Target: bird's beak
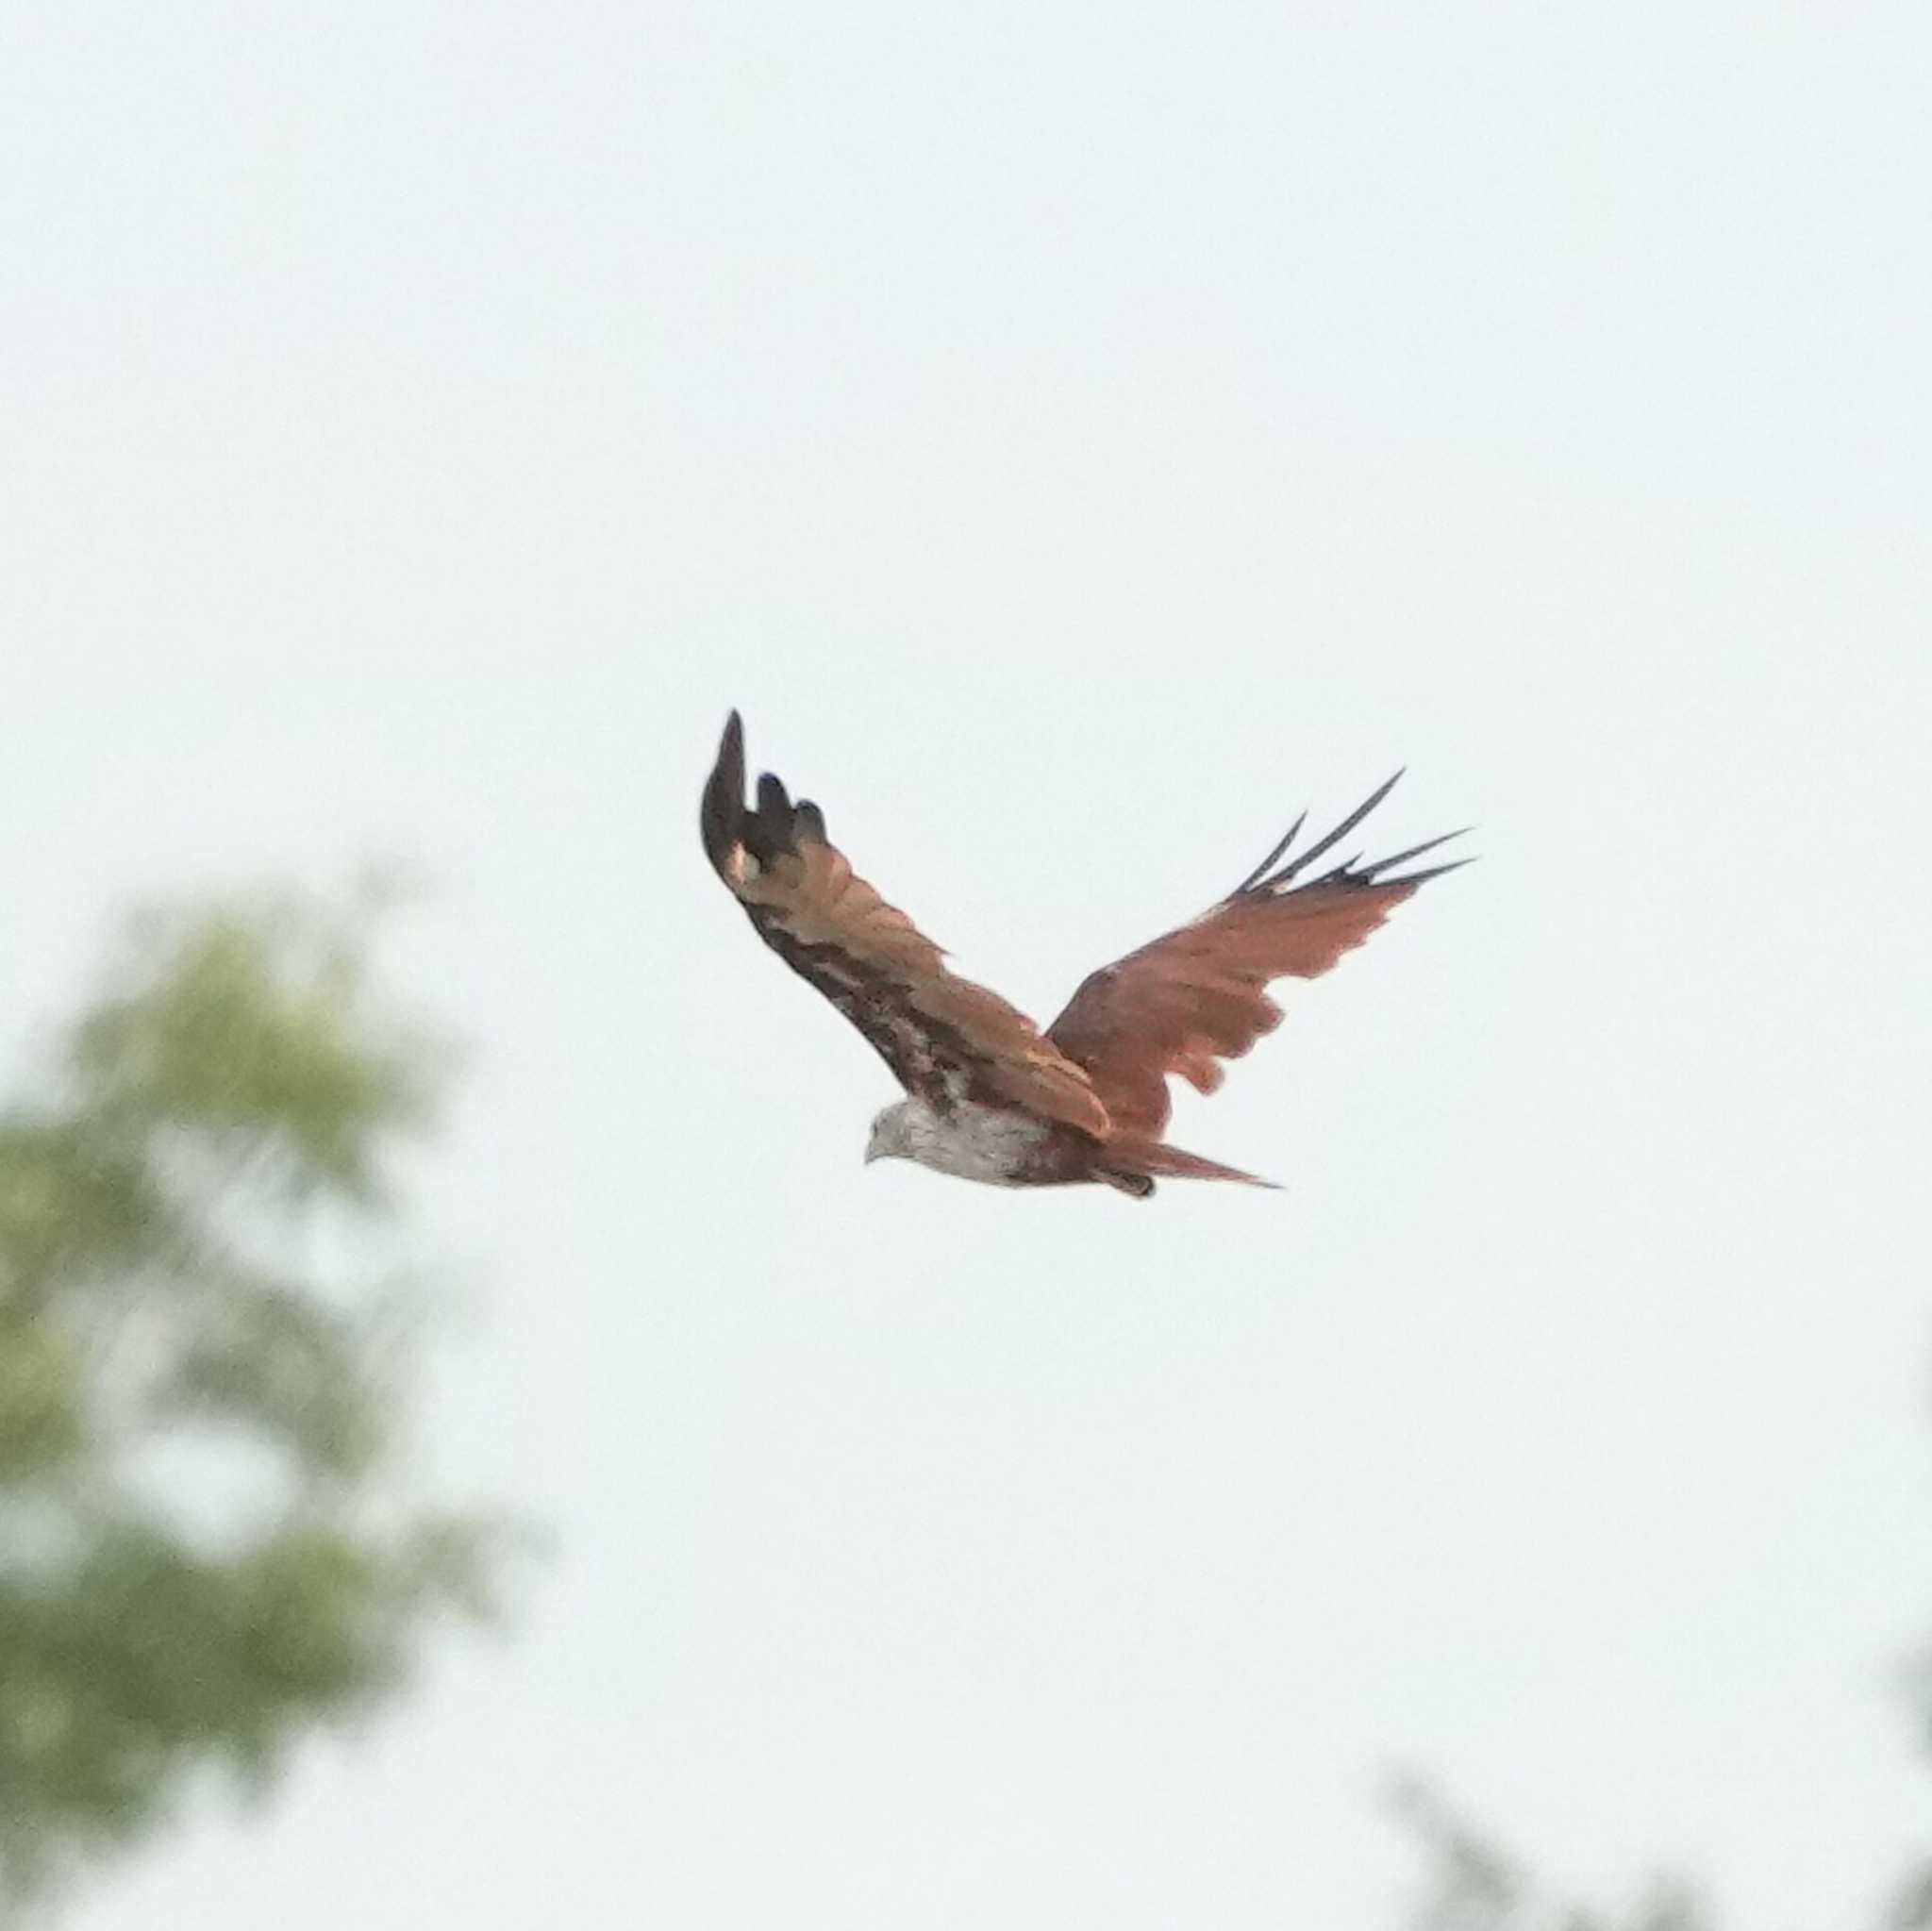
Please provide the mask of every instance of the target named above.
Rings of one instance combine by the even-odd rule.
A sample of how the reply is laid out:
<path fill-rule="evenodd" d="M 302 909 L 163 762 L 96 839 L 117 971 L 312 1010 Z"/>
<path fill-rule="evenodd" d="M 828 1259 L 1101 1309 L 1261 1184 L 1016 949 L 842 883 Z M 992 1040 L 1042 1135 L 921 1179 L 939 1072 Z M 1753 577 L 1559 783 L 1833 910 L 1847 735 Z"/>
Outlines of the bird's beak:
<path fill-rule="evenodd" d="M 869 1144 L 864 1155 L 864 1164 L 870 1165 L 875 1161 L 880 1156 L 876 1145 Z"/>

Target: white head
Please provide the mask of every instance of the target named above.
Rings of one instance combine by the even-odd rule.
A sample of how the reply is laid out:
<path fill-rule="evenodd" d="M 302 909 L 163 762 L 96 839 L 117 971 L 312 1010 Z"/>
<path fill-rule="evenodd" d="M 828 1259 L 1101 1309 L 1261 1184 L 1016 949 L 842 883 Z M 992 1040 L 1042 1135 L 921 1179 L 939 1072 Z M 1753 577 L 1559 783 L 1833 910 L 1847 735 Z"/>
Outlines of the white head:
<path fill-rule="evenodd" d="M 873 1120 L 865 1158 L 867 1165 L 881 1157 L 912 1157 L 911 1139 L 908 1115 L 909 1102 L 903 1099 L 881 1109 Z"/>

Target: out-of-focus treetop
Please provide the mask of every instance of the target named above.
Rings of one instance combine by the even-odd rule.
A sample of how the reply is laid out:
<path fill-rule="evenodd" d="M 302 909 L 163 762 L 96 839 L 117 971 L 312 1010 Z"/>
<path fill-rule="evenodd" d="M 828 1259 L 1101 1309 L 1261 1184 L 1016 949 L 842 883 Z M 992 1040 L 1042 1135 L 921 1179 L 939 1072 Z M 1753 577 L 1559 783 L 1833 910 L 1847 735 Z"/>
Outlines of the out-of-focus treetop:
<path fill-rule="evenodd" d="M 222 1767 L 259 1785 L 315 1726 L 373 1709 L 399 1684 L 425 1624 L 446 1611 L 481 1611 L 499 1543 L 491 1523 L 413 1502 L 400 1462 L 411 1354 L 395 1175 L 397 1154 L 434 1122 L 450 1057 L 426 1031 L 388 1012 L 368 980 L 368 938 L 383 899 L 367 891 L 340 906 L 261 899 L 138 920 L 107 984 L 68 1026 L 44 1074 L 0 1114 L 0 1913 L 47 1896 L 76 1865 L 140 1839 L 164 1822 L 204 1772 Z"/>

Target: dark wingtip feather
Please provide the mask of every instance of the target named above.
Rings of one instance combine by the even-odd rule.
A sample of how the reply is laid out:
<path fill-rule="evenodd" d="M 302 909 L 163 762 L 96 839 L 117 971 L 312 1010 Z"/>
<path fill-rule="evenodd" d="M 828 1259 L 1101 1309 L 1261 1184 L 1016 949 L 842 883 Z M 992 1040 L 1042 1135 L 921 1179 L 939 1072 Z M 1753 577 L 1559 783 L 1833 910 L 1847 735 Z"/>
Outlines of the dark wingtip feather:
<path fill-rule="evenodd" d="M 784 783 L 774 774 L 765 773 L 758 779 L 756 809 L 743 821 L 742 835 L 745 847 L 761 865 L 769 865 L 782 853 L 792 848 L 793 818 L 791 802 Z"/>
<path fill-rule="evenodd" d="M 707 856 L 723 877 L 730 852 L 739 842 L 745 815 L 743 734 L 741 714 L 734 708 L 729 714 L 721 739 L 718 755 L 701 798 L 701 832 Z"/>
<path fill-rule="evenodd" d="M 1377 881 L 1386 886 L 1412 888 L 1476 862 L 1478 855 L 1453 860 L 1396 878 Z"/>
<path fill-rule="evenodd" d="M 707 856 L 727 884 L 736 884 L 733 854 L 741 847 L 763 866 L 786 852 L 796 852 L 799 839 L 824 843 L 826 836 L 824 816 L 817 805 L 803 799 L 794 806 L 782 780 L 769 772 L 758 776 L 754 806 L 747 807 L 743 729 L 741 715 L 735 708 L 727 716 L 716 760 L 702 795 L 701 828 Z"/>
<path fill-rule="evenodd" d="M 1364 869 L 1358 875 L 1368 880 L 1374 880 L 1379 874 L 1436 849 L 1455 839 L 1466 836 L 1473 827 L 1462 827 L 1425 841 L 1399 853 L 1376 861 Z M 1473 857 L 1457 860 L 1450 865 L 1433 868 L 1424 874 L 1412 875 L 1420 877 L 1433 876 L 1457 865 L 1473 862 Z"/>
<path fill-rule="evenodd" d="M 1430 839 L 1391 857 L 1361 866 L 1358 854 L 1307 880 L 1302 877 L 1311 861 L 1327 852 L 1389 796 L 1407 768 L 1398 769 L 1329 832 L 1285 863 L 1276 865 L 1293 843 L 1307 819 L 1306 811 L 1267 856 L 1228 896 L 1235 899 L 1248 893 L 1283 894 L 1301 885 L 1415 886 L 1474 860 L 1463 858 L 1392 879 L 1381 875 L 1467 833 L 1469 827 Z"/>
<path fill-rule="evenodd" d="M 1257 875 L 1242 888 L 1269 891 L 1279 891 L 1290 886 L 1312 861 L 1329 850 L 1366 818 L 1390 793 L 1405 774 L 1406 767 L 1398 770 L 1327 833 L 1277 870 L 1264 876 Z"/>
<path fill-rule="evenodd" d="M 1237 897 L 1253 888 L 1286 853 L 1306 822 L 1307 812 L 1304 809 L 1278 841 L 1227 896 Z"/>

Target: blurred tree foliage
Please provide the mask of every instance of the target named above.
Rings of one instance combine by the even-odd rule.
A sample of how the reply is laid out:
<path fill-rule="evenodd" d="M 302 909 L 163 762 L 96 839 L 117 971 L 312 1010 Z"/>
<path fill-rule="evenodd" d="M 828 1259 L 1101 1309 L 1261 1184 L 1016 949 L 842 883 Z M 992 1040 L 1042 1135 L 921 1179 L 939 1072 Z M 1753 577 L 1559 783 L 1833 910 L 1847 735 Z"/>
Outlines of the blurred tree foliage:
<path fill-rule="evenodd" d="M 1408 1919 L 1413 1931 L 1712 1931 L 1713 1923 L 1690 1886 L 1671 1876 L 1653 1879 L 1634 1906 L 1621 1915 L 1548 1898 L 1515 1859 L 1457 1812 L 1427 1784 L 1410 1778 L 1399 1784 L 1392 1795 L 1392 1808 L 1424 1853 L 1424 1888 Z"/>
<path fill-rule="evenodd" d="M 222 1766 L 258 1785 L 315 1725 L 374 1708 L 398 1683 L 425 1623 L 443 1612 L 481 1612 L 500 1546 L 492 1524 L 413 1505 L 397 1468 L 410 1357 L 407 1302 L 388 1281 L 400 1231 L 391 1175 L 398 1151 L 431 1124 L 450 1066 L 436 1041 L 381 1011 L 367 980 L 368 940 L 382 896 L 370 891 L 341 907 L 255 901 L 139 921 L 106 989 L 72 1024 L 39 1090 L 0 1112 L 0 1914 L 41 1897 L 79 1862 L 141 1839 L 164 1822 L 200 1771 Z"/>
<path fill-rule="evenodd" d="M 1426 1783 L 1407 1778 L 1392 1793 L 1392 1809 L 1416 1841 L 1424 1862 L 1424 1888 L 1407 1919 L 1411 1931 L 1715 1931 L 1716 1923 L 1690 1884 L 1670 1875 L 1652 1878 L 1635 1906 L 1620 1914 L 1550 1898 L 1494 1839 L 1461 1817 Z M 1932 1862 L 1898 1882 L 1876 1922 L 1875 1931 L 1932 1931 Z"/>
<path fill-rule="evenodd" d="M 1407 1917 L 1408 1931 L 1713 1931 L 1716 1923 L 1692 1887 L 1674 1877 L 1655 1878 L 1636 1907 L 1622 1915 L 1552 1900 L 1533 1884 L 1525 1871 L 1485 1832 L 1469 1824 L 1426 1781 L 1411 1777 L 1401 1780 L 1391 1794 L 1391 1809 L 1416 1843 L 1424 1863 L 1424 1887 Z M 1925 1859 L 1893 1883 L 1874 1923 L 1874 1931 L 1932 1931 L 1932 1858 Z M 1922 1746 L 1932 1746 L 1932 1644 L 1908 1664 L 1903 1688 L 1922 1727 Z"/>

